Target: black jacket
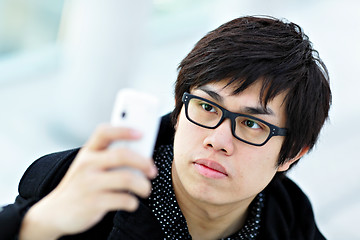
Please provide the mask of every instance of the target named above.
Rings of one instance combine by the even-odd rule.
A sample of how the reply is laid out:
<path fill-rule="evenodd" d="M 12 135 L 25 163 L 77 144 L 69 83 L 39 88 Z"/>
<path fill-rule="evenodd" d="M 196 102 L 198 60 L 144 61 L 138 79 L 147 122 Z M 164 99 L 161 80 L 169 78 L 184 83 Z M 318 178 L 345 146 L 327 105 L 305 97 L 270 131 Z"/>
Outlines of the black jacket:
<path fill-rule="evenodd" d="M 262 224 L 259 239 L 277 240 L 313 240 L 325 239 L 319 231 L 315 222 L 311 205 L 308 199 L 298 186 L 283 174 L 277 174 L 270 184 L 265 188 L 266 199 L 262 217 Z M 34 162 L 27 170 L 21 180 L 19 186 L 19 194 L 14 204 L 7 205 L 0 213 L 0 239 L 4 240 L 9 239 L 16 239 L 22 219 L 28 208 L 45 196 L 56 187 L 65 174 L 70 165 L 77 154 L 79 149 L 75 149 L 47 155 Z M 87 231 L 77 235 L 62 237 L 61 239 L 87 240 L 116 239 L 163 239 L 163 237 L 159 223 L 148 208 L 141 202 L 139 208 L 133 213 L 129 213 L 121 211 L 108 213 L 99 223 Z M 172 143 L 174 130 L 170 122 L 170 115 L 163 116 L 158 139 L 156 145 L 158 146 Z"/>

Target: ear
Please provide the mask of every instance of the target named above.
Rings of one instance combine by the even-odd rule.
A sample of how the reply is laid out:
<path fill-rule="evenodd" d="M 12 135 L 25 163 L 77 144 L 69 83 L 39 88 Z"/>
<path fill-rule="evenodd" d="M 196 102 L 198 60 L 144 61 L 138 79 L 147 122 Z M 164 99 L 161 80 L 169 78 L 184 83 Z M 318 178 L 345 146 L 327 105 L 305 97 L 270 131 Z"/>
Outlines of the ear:
<path fill-rule="evenodd" d="M 297 161 L 302 157 L 309 151 L 309 147 L 307 146 L 303 148 L 302 148 L 298 154 L 293 158 L 288 160 L 284 163 L 279 166 L 278 169 L 279 172 L 287 171 L 290 167 L 291 165 Z"/>

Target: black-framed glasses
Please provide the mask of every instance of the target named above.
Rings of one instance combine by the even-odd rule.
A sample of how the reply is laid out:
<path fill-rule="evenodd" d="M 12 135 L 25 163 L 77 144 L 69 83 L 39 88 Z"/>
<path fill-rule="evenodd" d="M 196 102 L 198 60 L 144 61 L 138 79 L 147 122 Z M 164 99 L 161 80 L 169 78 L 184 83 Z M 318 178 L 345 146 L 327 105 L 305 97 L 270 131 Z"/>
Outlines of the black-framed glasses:
<path fill-rule="evenodd" d="M 248 115 L 231 112 L 219 105 L 206 99 L 185 92 L 183 95 L 182 100 L 185 106 L 185 113 L 188 120 L 193 123 L 199 126 L 210 129 L 215 129 L 227 118 L 229 118 L 231 122 L 231 128 L 233 136 L 243 142 L 256 146 L 263 146 L 272 136 L 286 136 L 287 129 L 278 127 L 258 118 Z"/>

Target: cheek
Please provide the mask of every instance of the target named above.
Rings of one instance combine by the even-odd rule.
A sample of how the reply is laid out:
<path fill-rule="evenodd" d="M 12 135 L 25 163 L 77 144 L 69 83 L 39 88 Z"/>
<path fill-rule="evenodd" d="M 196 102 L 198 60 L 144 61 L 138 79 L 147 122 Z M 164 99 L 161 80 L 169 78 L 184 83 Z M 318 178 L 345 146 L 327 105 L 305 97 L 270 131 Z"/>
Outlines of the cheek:
<path fill-rule="evenodd" d="M 184 108 L 183 108 L 180 113 L 176 124 L 175 129 L 176 130 L 174 140 L 175 138 L 174 145 L 174 146 L 177 145 L 177 147 L 182 147 L 182 145 L 180 144 L 191 145 L 188 143 L 193 142 L 197 142 L 198 140 L 201 136 L 201 128 L 197 126 L 189 121 L 187 119 L 185 115 Z"/>
<path fill-rule="evenodd" d="M 187 120 L 183 110 L 182 110 L 179 115 L 175 128 L 174 145 L 174 159 L 182 159 L 182 156 L 187 154 L 186 153 L 190 151 L 186 149 L 188 148 L 188 147 L 196 135 L 194 134 L 192 130 L 193 128 L 192 124 L 188 121 Z"/>
<path fill-rule="evenodd" d="M 248 191 L 249 191 L 249 195 L 256 194 L 261 191 L 265 188 L 277 172 L 277 167 L 276 167 L 279 154 L 279 150 L 281 146 L 279 148 L 278 144 L 271 144 L 269 141 L 265 146 L 257 148 L 250 147 L 243 145 L 238 148 L 237 156 L 234 162 L 234 169 L 236 169 L 236 173 L 234 173 L 234 181 L 236 181 L 235 185 Z"/>
<path fill-rule="evenodd" d="M 264 146 L 268 147 L 267 148 L 266 150 L 267 152 L 267 156 L 266 160 L 273 163 L 273 167 L 277 169 L 277 165 L 280 154 L 280 151 L 282 147 L 283 141 L 283 137 L 276 137 L 272 139 Z M 269 146 L 265 146 L 267 145 Z"/>
<path fill-rule="evenodd" d="M 248 165 L 254 169 L 259 168 L 272 166 L 272 169 L 276 169 L 276 167 L 282 143 L 281 139 L 277 139 L 273 141 L 270 139 L 265 145 L 258 147 L 249 145 L 241 142 L 237 142 L 236 150 L 237 149 L 235 154 L 237 159 L 240 159 L 240 163 L 236 161 L 237 163 L 242 164 Z"/>

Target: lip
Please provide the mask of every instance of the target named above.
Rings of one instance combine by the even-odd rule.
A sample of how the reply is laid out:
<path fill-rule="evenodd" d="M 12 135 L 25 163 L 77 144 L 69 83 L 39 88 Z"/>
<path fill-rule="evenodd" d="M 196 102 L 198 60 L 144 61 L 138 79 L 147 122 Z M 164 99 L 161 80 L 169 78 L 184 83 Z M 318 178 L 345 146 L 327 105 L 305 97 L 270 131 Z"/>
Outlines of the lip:
<path fill-rule="evenodd" d="M 193 162 L 195 168 L 198 172 L 200 174 L 206 177 L 216 179 L 224 178 L 228 176 L 228 174 L 226 170 L 222 165 L 215 161 L 206 159 L 199 159 Z"/>

